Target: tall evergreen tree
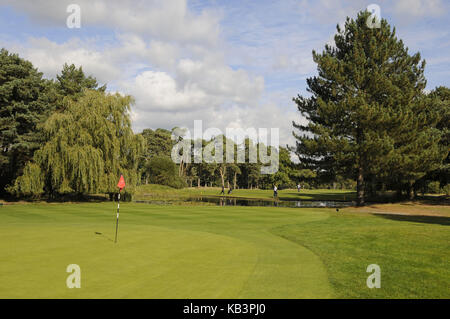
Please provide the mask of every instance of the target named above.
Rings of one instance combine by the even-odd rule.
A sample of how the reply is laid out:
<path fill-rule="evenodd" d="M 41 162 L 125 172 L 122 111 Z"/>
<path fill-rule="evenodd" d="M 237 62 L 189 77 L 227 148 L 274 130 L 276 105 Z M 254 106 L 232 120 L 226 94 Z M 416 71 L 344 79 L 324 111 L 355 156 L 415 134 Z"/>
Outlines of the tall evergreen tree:
<path fill-rule="evenodd" d="M 39 147 L 43 137 L 39 128 L 39 124 L 43 123 L 54 109 L 55 105 L 56 95 L 51 82 L 42 78 L 42 74 L 33 67 L 32 63 L 21 58 L 16 54 L 11 54 L 3 48 L 0 52 L 0 172 L 0 193 L 4 192 L 5 186 L 11 183 L 15 178 L 21 174 L 26 162 L 31 159 L 35 150 Z"/>
<path fill-rule="evenodd" d="M 438 169 L 432 171 L 439 181 L 441 188 L 449 183 L 450 183 L 450 89 L 447 87 L 441 86 L 438 87 L 430 93 L 430 97 L 434 102 L 437 106 L 437 110 L 440 115 L 440 119 L 436 127 L 442 132 L 442 136 L 441 140 L 440 145 L 444 154 L 444 159 Z"/>
<path fill-rule="evenodd" d="M 56 76 L 56 85 L 59 96 L 61 102 L 66 97 L 76 100 L 83 95 L 86 89 L 94 90 L 98 90 L 104 93 L 106 89 L 106 85 L 100 86 L 95 78 L 91 76 L 86 76 L 81 66 L 78 68 L 73 64 L 69 65 L 65 63 L 62 70 L 60 74 Z"/>
<path fill-rule="evenodd" d="M 404 119 L 407 119 L 406 125 L 393 128 L 392 132 L 395 138 L 394 151 L 389 161 L 388 169 L 386 169 L 388 180 L 394 180 L 394 187 L 399 193 L 402 189 L 406 191 L 409 199 L 413 199 L 417 190 L 415 183 L 429 172 L 438 169 L 448 151 L 441 147 L 440 143 L 444 134 L 438 127 L 441 117 L 439 105 L 433 100 L 421 93 L 417 98 L 412 101 L 408 114 L 404 115 Z"/>
<path fill-rule="evenodd" d="M 417 178 L 437 161 L 436 143 L 439 133 L 432 125 L 426 125 L 434 122 L 436 117 L 432 110 L 420 104 L 421 96 L 426 83 L 423 73 L 425 64 L 418 53 L 411 56 L 402 41 L 398 39 L 386 20 L 382 19 L 380 28 L 369 28 L 366 23 L 370 13 L 365 11 L 359 13 L 356 20 L 347 18 L 344 29 L 337 26 L 337 33 L 334 38 L 335 46 L 327 45 L 322 53 L 313 52 L 313 59 L 317 64 L 318 76 L 307 79 L 309 97 L 298 96 L 294 100 L 301 114 L 308 120 L 308 124 L 304 125 L 293 123 L 300 133 L 293 133 L 297 140 L 296 152 L 302 162 L 320 172 L 326 171 L 354 178 L 357 182 L 358 204 L 364 205 L 366 177 L 371 176 L 385 177 L 391 172 L 394 165 L 397 174 L 408 174 L 399 178 L 410 181 Z"/>
<path fill-rule="evenodd" d="M 416 192 L 418 188 L 424 189 L 429 182 L 437 180 L 442 188 L 450 182 L 450 107 L 450 89 L 444 86 L 440 86 L 431 91 L 425 98 L 427 102 L 433 106 L 435 111 L 440 115 L 439 119 L 435 127 L 441 132 L 441 139 L 439 143 L 443 157 L 443 160 L 437 168 L 428 172 L 419 182 L 414 185 Z"/>

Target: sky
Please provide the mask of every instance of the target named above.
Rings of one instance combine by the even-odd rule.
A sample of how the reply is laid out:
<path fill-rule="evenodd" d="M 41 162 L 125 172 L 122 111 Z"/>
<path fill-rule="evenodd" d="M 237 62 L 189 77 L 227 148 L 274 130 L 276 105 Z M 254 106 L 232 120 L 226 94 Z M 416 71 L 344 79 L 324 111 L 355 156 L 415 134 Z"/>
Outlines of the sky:
<path fill-rule="evenodd" d="M 54 78 L 61 70 L 64 63 L 73 63 L 108 87 L 108 91 L 132 95 L 135 100 L 132 110 L 133 130 L 137 133 L 147 128 L 193 127 L 194 120 L 203 120 L 203 128 L 216 127 L 225 132 L 225 128 L 280 128 L 280 145 L 295 145 L 295 140 L 292 135 L 292 121 L 305 123 L 291 98 L 306 94 L 306 79 L 317 74 L 311 50 L 321 51 L 327 43 L 332 43 L 337 24 L 343 24 L 347 16 L 353 18 L 370 4 L 377 4 L 380 8 L 381 17 L 387 20 L 412 53 L 419 52 L 426 61 L 427 91 L 441 85 L 449 86 L 450 70 L 450 2 L 443 0 L 382 0 L 376 1 L 290 0 L 271 1 L 221 0 L 153 0 L 149 1 L 129 0 L 0 0 L 0 46 L 30 61 L 48 78 Z M 69 4 L 76 4 L 80 7 L 81 28 L 67 28 L 67 18 L 72 14 L 66 10 Z"/>

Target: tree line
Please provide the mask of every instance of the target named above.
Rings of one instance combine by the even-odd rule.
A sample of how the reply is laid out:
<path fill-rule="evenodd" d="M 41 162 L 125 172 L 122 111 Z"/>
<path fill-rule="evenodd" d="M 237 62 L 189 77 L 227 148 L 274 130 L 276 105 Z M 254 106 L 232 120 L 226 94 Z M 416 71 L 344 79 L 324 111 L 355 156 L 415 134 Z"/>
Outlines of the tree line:
<path fill-rule="evenodd" d="M 137 135 L 131 130 L 130 109 L 134 102 L 131 96 L 108 93 L 105 85 L 101 86 L 94 77 L 85 75 L 81 67 L 65 64 L 55 79 L 46 79 L 31 63 L 4 49 L 0 50 L 0 191 L 2 196 L 56 197 L 65 194 L 115 193 L 118 175 L 122 174 L 127 177 L 127 192 L 132 193 L 136 185 L 154 183 L 180 188 L 184 187 L 271 188 L 276 185 L 282 188 L 293 187 L 300 182 L 305 187 L 356 188 L 359 205 L 379 191 L 394 190 L 400 196 L 414 197 L 417 192 L 439 191 L 448 186 L 450 161 L 449 156 L 450 90 L 442 85 L 426 93 L 425 64 L 419 53 L 411 54 L 386 20 L 382 20 L 379 28 L 369 28 L 366 22 L 370 14 L 365 11 L 359 13 L 356 19 L 347 18 L 344 28 L 338 26 L 333 45 L 326 45 L 322 53 L 312 52 L 318 74 L 307 79 L 308 96 L 299 95 L 293 99 L 302 118 L 306 118 L 307 124 L 293 123 L 296 145 L 276 148 L 269 147 L 269 151 L 278 153 L 278 171 L 274 174 L 261 174 L 262 162 L 249 163 L 249 147 L 266 147 L 247 138 L 242 145 L 233 145 L 245 149 L 246 161 L 242 163 L 214 163 L 186 161 L 176 165 L 171 158 L 171 152 L 176 140 L 171 139 L 172 131 L 164 129 L 146 129 Z M 300 159 L 298 163 L 291 160 L 292 153 Z M 223 143 L 235 143 L 223 136 Z M 204 146 L 212 141 L 202 140 Z"/>
<path fill-rule="evenodd" d="M 299 157 L 303 167 L 315 171 L 325 179 L 332 180 L 339 175 L 356 180 L 358 201 L 360 205 L 364 204 L 365 198 L 381 190 L 395 190 L 399 196 L 406 195 L 412 200 L 419 191 L 425 191 L 431 181 L 439 182 L 441 187 L 447 185 L 449 178 L 449 156 L 450 90 L 442 85 L 425 94 L 426 79 L 424 75 L 425 63 L 419 52 L 411 55 L 402 40 L 398 39 L 395 30 L 383 18 L 378 29 L 366 26 L 371 14 L 364 10 L 354 19 L 347 18 L 344 28 L 337 26 L 337 33 L 334 38 L 335 46 L 327 45 L 321 53 L 313 52 L 313 59 L 317 66 L 318 75 L 307 79 L 309 96 L 298 96 L 294 99 L 299 111 L 309 121 L 305 125 L 294 123 L 297 142 L 294 150 Z"/>
<path fill-rule="evenodd" d="M 235 188 L 270 188 L 275 184 L 285 187 L 293 187 L 300 177 L 308 178 L 315 176 L 310 170 L 297 170 L 296 164 L 292 163 L 288 149 L 283 147 L 272 151 L 279 152 L 279 171 L 273 175 L 260 174 L 261 162 L 237 164 L 187 163 L 175 164 L 171 158 L 171 151 L 176 141 L 171 139 L 171 131 L 163 129 L 146 129 L 135 135 L 131 129 L 130 108 L 134 101 L 131 96 L 107 93 L 106 85 L 100 86 L 94 77 L 85 75 L 81 67 L 65 64 L 55 79 L 47 79 L 29 62 L 3 48 L 0 52 L 0 141 L 1 145 L 0 162 L 1 169 L 0 190 L 2 196 L 31 197 L 57 197 L 67 194 L 91 194 L 102 193 L 115 194 L 118 175 L 123 174 L 127 179 L 127 193 L 132 193 L 137 185 L 149 183 L 163 184 L 178 188 L 189 186 L 221 186 Z M 247 138 L 247 158 L 249 143 L 254 143 Z M 211 142 L 204 140 L 203 145 Z M 225 143 L 232 143 L 225 138 Z"/>
<path fill-rule="evenodd" d="M 65 194 L 115 193 L 117 178 L 122 174 L 126 175 L 128 185 L 131 192 L 140 180 L 138 165 L 144 151 L 144 138 L 140 135 L 132 132 L 129 112 L 133 97 L 107 93 L 106 86 L 100 86 L 94 77 L 85 75 L 81 67 L 65 64 L 55 80 L 44 79 L 42 74 L 31 63 L 2 48 L 0 55 L 0 141 L 1 148 L 0 161 L 0 190 L 2 196 L 13 195 L 17 197 L 29 196 L 34 197 L 44 196 L 55 197 Z"/>
<path fill-rule="evenodd" d="M 153 183 L 171 186 L 177 188 L 188 187 L 221 187 L 234 189 L 245 188 L 251 189 L 256 188 L 268 189 L 276 185 L 282 188 L 294 188 L 299 182 L 308 187 L 315 185 L 315 173 L 308 169 L 300 169 L 298 165 L 291 160 L 291 153 L 287 147 L 281 147 L 277 149 L 271 146 L 267 147 L 268 154 L 276 152 L 278 171 L 273 174 L 261 174 L 261 167 L 265 165 L 259 158 L 253 164 L 250 160 L 249 150 L 254 148 L 258 155 L 260 147 L 266 146 L 247 138 L 239 145 L 225 136 L 215 137 L 208 140 L 201 139 L 202 148 L 219 139 L 223 141 L 223 151 L 229 143 L 234 150 L 234 163 L 226 163 L 226 153 L 221 154 L 222 163 L 209 163 L 202 159 L 201 163 L 195 163 L 194 154 L 190 154 L 190 159 L 175 165 L 171 157 L 173 147 L 178 141 L 172 139 L 172 132 L 178 128 L 168 130 L 159 128 L 155 130 L 147 129 L 143 130 L 142 135 L 144 137 L 147 151 L 146 157 L 141 166 L 143 184 Z M 245 160 L 242 164 L 237 160 L 238 148 L 242 148 Z M 196 141 L 190 140 L 192 148 Z"/>

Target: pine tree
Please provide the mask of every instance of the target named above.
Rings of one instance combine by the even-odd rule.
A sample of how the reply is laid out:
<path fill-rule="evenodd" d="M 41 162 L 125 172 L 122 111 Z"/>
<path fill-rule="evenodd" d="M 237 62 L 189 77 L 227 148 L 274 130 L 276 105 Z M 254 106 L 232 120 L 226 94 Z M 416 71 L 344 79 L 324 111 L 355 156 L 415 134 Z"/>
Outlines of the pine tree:
<path fill-rule="evenodd" d="M 440 116 L 439 121 L 436 126 L 442 133 L 442 137 L 440 143 L 440 147 L 442 148 L 443 158 L 444 158 L 438 169 L 430 172 L 432 176 L 434 172 L 434 175 L 439 182 L 441 187 L 447 185 L 450 181 L 450 90 L 448 87 L 440 86 L 431 92 L 429 96 L 432 100 L 432 103 L 436 104 L 437 111 Z"/>
<path fill-rule="evenodd" d="M 61 103 L 66 96 L 74 100 L 76 100 L 83 95 L 86 89 L 94 90 L 98 90 L 104 93 L 106 89 L 106 85 L 100 86 L 95 78 L 91 76 L 86 76 L 81 66 L 78 68 L 73 64 L 69 65 L 65 63 L 61 72 L 61 74 L 57 75 L 55 83 L 59 96 Z"/>
<path fill-rule="evenodd" d="M 1 148 L 0 155 L 0 193 L 4 192 L 5 186 L 13 182 L 15 178 L 21 174 L 26 162 L 31 159 L 35 150 L 39 147 L 43 137 L 39 127 L 55 108 L 56 95 L 52 87 L 52 82 L 42 78 L 42 74 L 33 67 L 32 63 L 21 58 L 16 54 L 11 54 L 3 48 L 0 52 L 0 144 Z"/>
<path fill-rule="evenodd" d="M 439 133 L 431 126 L 426 125 L 435 121 L 435 114 L 426 114 L 431 110 L 419 103 L 426 83 L 423 73 L 425 64 L 418 53 L 410 55 L 402 41 L 398 39 L 386 20 L 382 19 L 380 28 L 369 28 L 366 23 L 370 13 L 366 11 L 359 13 L 355 21 L 347 17 L 344 29 L 337 26 L 337 33 L 334 38 L 335 46 L 327 45 L 322 53 L 313 52 L 313 59 L 317 64 L 318 76 L 307 79 L 308 91 L 312 96 L 293 98 L 300 112 L 308 121 L 307 125 L 292 123 L 301 132 L 293 134 L 297 139 L 296 151 L 302 163 L 320 172 L 327 171 L 334 175 L 348 176 L 357 180 L 358 205 L 364 205 L 366 179 L 372 175 L 382 179 L 393 173 L 401 179 L 410 181 L 416 179 L 438 159 L 435 146 Z"/>
<path fill-rule="evenodd" d="M 441 188 L 447 185 L 450 181 L 450 105 L 450 89 L 444 86 L 440 86 L 431 91 L 426 97 L 424 97 L 429 106 L 431 106 L 439 116 L 436 127 L 441 133 L 441 139 L 438 145 L 440 149 L 440 153 L 442 154 L 442 160 L 436 168 L 427 172 L 427 174 L 414 184 L 414 191 L 416 191 L 420 188 L 425 189 L 428 183 L 432 181 L 438 181 Z"/>
<path fill-rule="evenodd" d="M 415 184 L 419 180 L 429 172 L 437 169 L 448 152 L 448 150 L 441 147 L 440 142 L 443 136 L 443 132 L 437 126 L 441 118 L 439 107 L 434 101 L 421 93 L 410 105 L 410 112 L 403 117 L 408 120 L 404 125 L 395 127 L 392 131 L 395 137 L 394 152 L 392 152 L 386 174 L 387 179 L 393 181 L 393 185 L 399 193 L 404 189 L 407 193 L 409 199 L 414 199 L 417 188 Z"/>

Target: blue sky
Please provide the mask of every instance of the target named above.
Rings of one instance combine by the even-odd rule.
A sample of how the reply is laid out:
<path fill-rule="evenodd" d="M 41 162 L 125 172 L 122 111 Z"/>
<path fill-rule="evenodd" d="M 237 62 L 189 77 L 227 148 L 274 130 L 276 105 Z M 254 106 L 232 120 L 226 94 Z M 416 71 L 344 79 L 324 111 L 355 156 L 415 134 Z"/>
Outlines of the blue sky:
<path fill-rule="evenodd" d="M 136 101 L 133 110 L 133 126 L 136 132 L 148 127 L 169 129 L 175 126 L 192 127 L 194 120 L 202 119 L 205 127 L 217 127 L 223 130 L 227 127 L 280 128 L 281 143 L 293 144 L 291 120 L 302 121 L 291 98 L 299 94 L 306 94 L 306 78 L 316 74 L 311 55 L 312 49 L 321 50 L 326 43 L 331 43 L 338 23 L 342 24 L 346 16 L 355 17 L 357 12 L 375 2 L 381 9 L 381 16 L 397 29 L 397 34 L 409 48 L 411 54 L 419 51 L 427 62 L 426 74 L 428 91 L 439 85 L 449 86 L 450 48 L 449 2 L 444 0 L 352 1 L 334 1 L 330 0 L 236 1 L 215 0 L 207 1 L 130 1 L 46 0 L 24 1 L 0 0 L 0 45 L 28 59 L 48 77 L 54 77 L 60 70 L 64 62 L 82 65 L 86 73 L 94 75 L 101 83 L 107 83 L 110 90 L 133 95 Z M 70 3 L 79 4 L 81 11 L 81 29 L 69 29 L 65 23 L 69 14 L 65 10 Z"/>

